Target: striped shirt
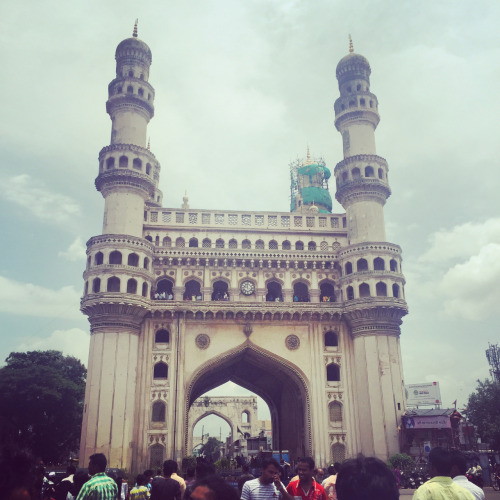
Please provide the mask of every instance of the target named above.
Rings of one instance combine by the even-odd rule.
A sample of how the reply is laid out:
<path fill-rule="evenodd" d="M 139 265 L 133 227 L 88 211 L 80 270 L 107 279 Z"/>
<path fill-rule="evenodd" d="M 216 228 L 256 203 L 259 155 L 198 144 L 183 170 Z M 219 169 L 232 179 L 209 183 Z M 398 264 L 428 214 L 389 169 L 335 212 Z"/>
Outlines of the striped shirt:
<path fill-rule="evenodd" d="M 267 484 L 262 484 L 258 478 L 256 479 L 250 480 L 244 483 L 241 495 L 241 500 L 265 500 L 272 499 L 277 500 L 282 498 L 281 494 L 273 483 Z"/>
<path fill-rule="evenodd" d="M 148 500 L 150 497 L 150 493 L 147 487 L 143 485 L 141 486 L 137 486 L 133 488 L 130 492 L 129 497 L 130 500 Z"/>
<path fill-rule="evenodd" d="M 111 478 L 107 476 L 104 472 L 100 472 L 93 475 L 91 479 L 84 484 L 78 495 L 76 500 L 117 500 L 118 490 L 116 482 Z"/>

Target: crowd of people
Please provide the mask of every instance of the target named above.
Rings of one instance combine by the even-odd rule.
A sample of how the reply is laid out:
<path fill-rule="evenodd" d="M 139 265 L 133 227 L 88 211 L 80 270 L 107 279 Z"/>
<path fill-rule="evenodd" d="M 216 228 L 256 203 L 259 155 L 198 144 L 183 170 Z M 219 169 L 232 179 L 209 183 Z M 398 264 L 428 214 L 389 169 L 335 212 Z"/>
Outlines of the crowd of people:
<path fill-rule="evenodd" d="M 7 500 L 239 500 L 398 500 L 400 487 L 397 480 L 397 474 L 378 458 L 361 456 L 332 465 L 326 470 L 316 466 L 311 456 L 298 459 L 294 471 L 283 459 L 280 464 L 273 458 L 263 458 L 259 472 L 244 464 L 236 486 L 217 473 L 213 464 L 201 461 L 193 468 L 188 468 L 183 478 L 178 473 L 178 463 L 173 460 L 165 460 L 162 470 L 147 470 L 135 477 L 134 486 L 129 490 L 128 483 L 108 468 L 106 456 L 98 452 L 90 457 L 87 470 L 68 467 L 64 478 L 56 484 L 46 476 L 42 465 L 35 468 L 27 455 L 18 453 L 11 456 L 4 455 L 0 462 L 4 474 L 0 476 L 0 495 Z M 420 486 L 413 495 L 413 500 L 485 500 L 484 491 L 467 478 L 468 470 L 466 457 L 460 451 L 435 448 L 429 454 L 428 460 L 430 479 Z"/>

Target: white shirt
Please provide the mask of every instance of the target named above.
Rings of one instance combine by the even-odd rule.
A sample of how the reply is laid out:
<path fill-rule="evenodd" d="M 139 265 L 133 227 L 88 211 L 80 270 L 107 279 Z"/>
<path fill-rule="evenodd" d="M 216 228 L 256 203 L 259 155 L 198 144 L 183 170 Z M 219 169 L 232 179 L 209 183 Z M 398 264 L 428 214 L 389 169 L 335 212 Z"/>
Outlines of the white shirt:
<path fill-rule="evenodd" d="M 460 486 L 466 489 L 472 493 L 477 500 L 485 500 L 485 495 L 483 490 L 479 487 L 467 479 L 467 477 L 463 475 L 458 475 L 453 478 L 453 482 L 457 483 Z"/>

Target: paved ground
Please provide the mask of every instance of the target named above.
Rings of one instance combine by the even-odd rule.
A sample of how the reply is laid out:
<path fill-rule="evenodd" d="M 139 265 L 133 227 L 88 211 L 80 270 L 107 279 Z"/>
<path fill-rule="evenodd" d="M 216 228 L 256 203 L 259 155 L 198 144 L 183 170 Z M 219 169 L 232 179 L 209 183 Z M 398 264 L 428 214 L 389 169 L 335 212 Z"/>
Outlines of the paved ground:
<path fill-rule="evenodd" d="M 490 487 L 485 487 L 484 489 L 486 500 L 500 500 L 500 491 L 495 491 Z M 410 500 L 413 495 L 415 491 L 416 490 L 408 489 L 403 489 L 401 490 L 400 491 L 400 498 L 403 500 Z"/>

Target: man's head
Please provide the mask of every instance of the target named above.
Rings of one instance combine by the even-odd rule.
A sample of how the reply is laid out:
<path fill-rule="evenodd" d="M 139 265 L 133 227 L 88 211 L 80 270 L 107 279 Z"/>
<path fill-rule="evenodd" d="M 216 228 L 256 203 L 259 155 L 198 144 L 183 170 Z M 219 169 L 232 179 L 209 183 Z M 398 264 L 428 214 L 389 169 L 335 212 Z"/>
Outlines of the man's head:
<path fill-rule="evenodd" d="M 330 465 L 327 470 L 327 471 L 329 475 L 333 475 L 337 474 L 337 472 L 335 467 L 336 466 Z"/>
<path fill-rule="evenodd" d="M 212 475 L 197 481 L 193 486 L 193 490 L 190 496 L 190 500 L 239 500 L 238 491 L 232 487 L 220 476 L 216 475 Z"/>
<path fill-rule="evenodd" d="M 260 479 L 261 483 L 266 484 L 270 484 L 275 481 L 276 478 L 279 478 L 279 466 L 278 461 L 272 458 L 262 460 L 262 473 Z"/>
<path fill-rule="evenodd" d="M 166 460 L 163 465 L 163 472 L 164 476 L 168 477 L 170 476 L 177 471 L 178 467 L 177 463 L 173 460 Z"/>
<path fill-rule="evenodd" d="M 303 457 L 298 460 L 297 469 L 297 473 L 299 477 L 300 482 L 309 483 L 314 475 L 315 468 L 315 464 L 314 460 L 310 457 Z"/>
<path fill-rule="evenodd" d="M 147 485 L 148 482 L 146 476 L 143 474 L 138 474 L 136 478 L 136 482 L 137 486 L 143 486 Z"/>
<path fill-rule="evenodd" d="M 458 450 L 454 450 L 450 453 L 451 463 L 451 467 L 450 476 L 453 478 L 459 475 L 466 475 L 467 467 L 466 457 L 463 453 Z"/>
<path fill-rule="evenodd" d="M 69 475 L 73 475 L 76 471 L 76 467 L 72 465 L 69 465 L 66 470 L 66 473 Z"/>
<path fill-rule="evenodd" d="M 97 453 L 90 456 L 88 469 L 90 475 L 95 475 L 93 474 L 105 472 L 107 464 L 107 460 L 104 454 L 100 453 Z"/>
<path fill-rule="evenodd" d="M 315 472 L 315 477 L 316 481 L 320 483 L 323 481 L 325 477 L 325 473 L 323 469 L 321 468 L 317 468 Z"/>
<path fill-rule="evenodd" d="M 450 476 L 451 464 L 451 459 L 450 452 L 440 447 L 436 447 L 431 450 L 428 458 L 430 466 L 430 473 L 432 477 L 439 476 Z"/>
<path fill-rule="evenodd" d="M 345 461 L 341 466 L 336 479 L 336 490 L 338 500 L 399 500 L 399 490 L 394 475 L 385 463 L 374 457 L 365 457 L 361 455 L 358 458 Z"/>

